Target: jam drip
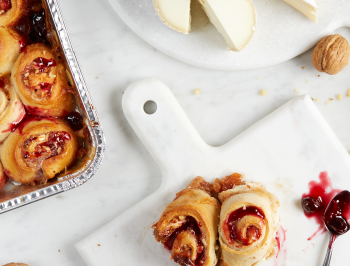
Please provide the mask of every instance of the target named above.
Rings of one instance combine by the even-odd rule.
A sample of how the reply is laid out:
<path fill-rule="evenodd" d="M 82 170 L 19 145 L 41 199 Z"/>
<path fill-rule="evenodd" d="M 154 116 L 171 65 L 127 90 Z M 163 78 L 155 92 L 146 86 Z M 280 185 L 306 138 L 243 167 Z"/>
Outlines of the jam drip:
<path fill-rule="evenodd" d="M 180 237 L 183 232 L 187 232 L 192 235 L 196 237 L 197 255 L 195 261 L 191 260 L 190 256 L 193 251 L 190 250 L 186 256 L 179 256 L 176 254 L 172 256 L 173 260 L 183 266 L 200 266 L 204 264 L 204 246 L 201 240 L 202 234 L 198 225 L 197 221 L 192 217 L 188 216 L 184 221 L 184 223 L 171 234 L 165 242 L 163 242 L 164 246 L 167 250 L 171 251 L 175 248 L 180 248 L 174 246 L 174 243 L 178 237 Z M 184 249 L 184 254 L 186 251 L 186 245 L 181 247 L 181 249 Z"/>
<path fill-rule="evenodd" d="M 83 117 L 78 112 L 74 111 L 73 111 L 69 113 L 64 119 L 68 124 L 74 131 L 77 131 L 82 129 L 84 125 L 83 124 Z"/>
<path fill-rule="evenodd" d="M 319 226 L 319 228 L 312 236 L 307 239 L 310 240 L 317 235 L 317 233 L 321 231 L 325 232 L 324 224 L 323 219 L 323 215 L 325 211 L 327 206 L 332 199 L 340 190 L 333 189 L 330 177 L 329 177 L 327 172 L 321 172 L 319 176 L 319 182 L 315 181 L 310 181 L 308 185 L 309 187 L 309 192 L 302 195 L 301 205 L 304 211 L 305 216 L 310 219 L 310 218 L 314 218 L 316 222 Z"/>
<path fill-rule="evenodd" d="M 10 9 L 11 9 L 12 6 L 11 1 L 12 0 L 0 0 L 0 15 L 4 13 Z"/>
<path fill-rule="evenodd" d="M 0 78 L 0 89 L 3 89 L 5 86 L 5 82 L 4 78 Z"/>
<path fill-rule="evenodd" d="M 324 221 L 327 227 L 333 234 L 340 235 L 346 233 L 349 229 L 349 223 L 348 223 L 350 216 L 350 192 L 346 191 L 342 191 L 333 198 L 326 210 L 324 217 Z"/>
<path fill-rule="evenodd" d="M 235 244 L 233 243 L 238 242 L 243 245 L 250 245 L 256 241 L 261 237 L 261 229 L 265 224 L 264 220 L 265 216 L 262 210 L 254 206 L 249 206 L 243 209 L 243 207 L 232 212 L 227 218 L 224 224 L 224 232 L 227 232 L 226 237 L 230 244 Z M 250 217 L 254 218 L 255 222 L 258 221 L 258 225 L 255 223 L 249 225 L 249 220 L 247 220 L 248 226 L 244 225 L 240 225 L 240 223 L 245 222 L 243 219 Z"/>
<path fill-rule="evenodd" d="M 43 134 L 35 136 L 25 141 L 23 148 L 23 159 L 32 159 L 42 157 L 48 158 L 59 155 L 63 151 L 65 143 L 69 141 L 71 137 L 68 132 L 62 131 L 56 132 L 51 132 L 47 134 Z M 36 145 L 33 147 L 31 146 Z"/>

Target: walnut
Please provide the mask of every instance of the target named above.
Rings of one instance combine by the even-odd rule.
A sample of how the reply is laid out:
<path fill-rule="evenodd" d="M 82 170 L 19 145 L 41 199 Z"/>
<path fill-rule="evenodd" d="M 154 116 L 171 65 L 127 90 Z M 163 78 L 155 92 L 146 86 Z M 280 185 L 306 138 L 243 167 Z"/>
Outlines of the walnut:
<path fill-rule="evenodd" d="M 348 64 L 350 55 L 350 46 L 347 40 L 339 34 L 331 35 L 325 37 L 318 43 L 313 52 L 312 57 L 312 62 L 315 68 L 320 72 L 326 72 L 327 74 L 334 75 L 338 73 Z"/>

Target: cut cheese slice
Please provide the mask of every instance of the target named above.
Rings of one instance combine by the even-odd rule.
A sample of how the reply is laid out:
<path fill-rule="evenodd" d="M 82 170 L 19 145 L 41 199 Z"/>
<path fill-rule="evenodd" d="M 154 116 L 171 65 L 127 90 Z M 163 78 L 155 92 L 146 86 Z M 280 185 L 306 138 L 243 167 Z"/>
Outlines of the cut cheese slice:
<path fill-rule="evenodd" d="M 293 7 L 299 11 L 310 19 L 314 22 L 317 23 L 318 21 L 317 12 L 317 8 L 316 4 L 314 0 L 284 0 L 285 2 Z"/>
<path fill-rule="evenodd" d="M 210 20 L 226 41 L 230 49 L 236 51 L 240 51 L 246 47 L 252 38 L 255 31 L 256 23 L 256 10 L 251 0 L 199 0 Z"/>
<path fill-rule="evenodd" d="M 157 13 L 159 17 L 162 21 L 165 24 L 169 27 L 175 30 L 186 34 L 190 32 L 191 28 L 191 23 L 190 6 L 191 0 L 154 0 L 154 6 Z"/>

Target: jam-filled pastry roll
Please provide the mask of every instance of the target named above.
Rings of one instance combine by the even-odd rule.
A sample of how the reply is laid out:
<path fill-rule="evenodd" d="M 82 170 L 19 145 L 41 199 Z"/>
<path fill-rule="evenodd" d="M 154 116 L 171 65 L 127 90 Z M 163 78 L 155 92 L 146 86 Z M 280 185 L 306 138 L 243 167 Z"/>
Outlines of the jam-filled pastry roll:
<path fill-rule="evenodd" d="M 17 25 L 20 21 L 21 18 L 25 15 L 27 11 L 27 7 L 29 0 L 0 0 L 0 26 L 12 27 Z"/>
<path fill-rule="evenodd" d="M 279 217 L 278 211 L 279 207 L 279 202 L 277 198 L 266 190 L 261 184 L 257 183 L 246 182 L 244 185 L 240 185 L 219 194 L 219 198 L 222 203 L 220 215 L 219 234 L 219 238 L 222 250 L 222 255 L 221 259 L 224 265 L 231 266 L 249 266 L 254 265 L 272 256 L 276 245 L 275 237 L 278 229 Z"/>
<path fill-rule="evenodd" d="M 53 178 L 63 170 L 65 169 L 75 160 L 78 148 L 78 140 L 71 128 L 63 121 L 59 119 L 49 118 L 29 117 L 22 121 L 18 128 L 5 140 L 0 150 L 0 155 L 5 174 L 10 178 L 24 184 L 44 183 L 49 179 Z"/>
<path fill-rule="evenodd" d="M 217 231 L 219 220 L 220 205 L 217 199 L 212 196 L 212 186 L 200 177 L 196 177 L 187 188 L 178 193 L 173 202 L 168 205 L 157 223 L 153 225 L 155 239 L 163 244 L 165 248 L 171 252 L 171 259 L 181 265 L 208 266 L 214 266 L 217 262 L 216 251 L 218 248 L 216 243 L 217 239 Z"/>
<path fill-rule="evenodd" d="M 0 25 L 0 77 L 11 73 L 12 68 L 19 55 L 22 48 L 24 44 L 24 42 L 22 38 L 15 30 L 9 28 L 1 27 Z"/>
<path fill-rule="evenodd" d="M 11 78 L 16 90 L 22 101 L 26 109 L 31 115 L 42 116 L 63 117 L 74 108 L 74 96 L 70 92 L 71 87 L 68 87 L 68 83 L 65 68 L 63 64 L 48 47 L 42 44 L 28 45 L 25 50 L 21 53 L 13 68 Z"/>
<path fill-rule="evenodd" d="M 22 120 L 25 115 L 25 111 L 23 106 L 10 80 L 10 76 L 7 76 L 0 78 L 0 143 L 7 138 L 13 128 Z"/>

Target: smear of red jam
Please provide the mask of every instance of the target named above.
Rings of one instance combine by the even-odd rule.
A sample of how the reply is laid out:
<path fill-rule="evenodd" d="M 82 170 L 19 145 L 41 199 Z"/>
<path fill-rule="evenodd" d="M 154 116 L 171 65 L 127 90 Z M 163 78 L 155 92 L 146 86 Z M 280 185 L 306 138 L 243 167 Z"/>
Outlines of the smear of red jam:
<path fill-rule="evenodd" d="M 52 67 L 57 65 L 55 60 L 53 59 L 48 59 L 40 57 L 34 60 L 35 65 L 41 73 L 48 69 L 46 68 Z"/>
<path fill-rule="evenodd" d="M 0 11 L 5 11 L 5 12 L 9 10 L 9 8 L 10 10 L 12 6 L 11 4 L 11 0 L 0 0 Z"/>
<path fill-rule="evenodd" d="M 12 132 L 16 131 L 18 129 L 20 134 L 22 134 L 24 127 L 30 123 L 30 122 L 37 121 L 48 120 L 57 124 L 57 121 L 52 117 L 46 117 L 34 116 L 27 114 L 26 114 L 20 122 L 16 124 L 13 123 Z"/>
<path fill-rule="evenodd" d="M 47 96 L 51 96 L 51 91 L 52 85 L 49 83 L 47 82 L 43 82 L 39 84 L 40 88 L 40 90 L 41 90 L 45 92 Z"/>
<path fill-rule="evenodd" d="M 4 78 L 0 78 L 0 88 L 4 88 L 5 86 L 5 82 Z"/>
<path fill-rule="evenodd" d="M 247 229 L 246 236 L 242 236 L 241 232 L 237 231 L 236 226 L 237 222 L 239 222 L 243 217 L 248 216 L 255 216 L 259 218 L 264 223 L 265 216 L 262 210 L 254 206 L 249 206 L 247 207 L 238 209 L 231 213 L 227 218 L 224 224 L 223 230 L 229 232 L 229 237 L 228 242 L 233 245 L 237 240 L 243 244 L 241 245 L 249 245 L 253 242 L 259 239 L 261 235 L 259 228 L 250 225 Z"/>
<path fill-rule="evenodd" d="M 64 119 L 68 124 L 74 131 L 77 131 L 82 129 L 84 125 L 83 122 L 83 117 L 78 112 L 74 111 L 71 111 L 67 116 L 66 115 Z M 201 226 L 201 224 L 199 223 L 200 225 L 198 226 Z"/>
<path fill-rule="evenodd" d="M 281 250 L 281 247 L 282 249 L 286 240 L 286 234 L 287 230 L 286 230 L 281 226 L 279 226 L 279 230 L 277 231 L 275 239 L 277 244 L 277 247 L 276 258 L 278 258 Z"/>
<path fill-rule="evenodd" d="M 337 189 L 333 189 L 332 183 L 330 178 L 327 172 L 321 172 L 319 176 L 319 181 L 310 181 L 308 185 L 309 189 L 309 192 L 302 195 L 302 208 L 303 206 L 305 216 L 310 219 L 313 218 L 319 226 L 318 230 L 307 239 L 311 240 L 319 233 L 323 234 L 326 230 L 324 226 L 323 218 L 322 218 L 326 208 L 329 203 L 336 194 L 342 190 Z M 314 203 L 317 202 L 317 204 Z"/>
<path fill-rule="evenodd" d="M 14 28 L 21 33 L 24 37 L 27 43 L 27 44 L 40 43 L 44 43 L 49 44 L 47 37 L 46 21 L 45 16 L 45 10 L 43 9 L 38 12 L 29 11 L 29 15 L 22 18 L 18 26 Z M 25 52 L 25 50 L 22 51 Z"/>
<path fill-rule="evenodd" d="M 45 148 L 42 147 L 48 147 L 51 151 L 50 158 L 59 154 L 59 148 L 63 149 L 66 142 L 68 142 L 71 138 L 70 134 L 64 131 L 59 131 L 57 132 L 52 132 L 50 133 L 47 141 L 43 143 L 38 144 L 35 148 L 35 152 L 25 152 L 23 156 L 25 159 L 28 158 L 34 157 L 36 158 L 42 156 L 42 154 L 47 152 Z M 33 137 L 25 141 L 23 148 L 24 147 L 25 148 L 29 145 L 30 145 L 32 141 L 36 140 L 37 137 Z"/>
<path fill-rule="evenodd" d="M 196 220 L 192 217 L 188 216 L 186 218 L 186 222 L 172 233 L 168 239 L 168 240 L 163 243 L 165 248 L 170 251 L 173 249 L 173 244 L 178 234 L 185 231 L 191 231 L 191 233 L 195 235 L 197 239 L 197 246 L 204 246 L 201 240 L 200 239 L 202 234 Z M 203 265 L 204 261 L 203 259 L 204 257 L 204 252 L 200 252 L 194 264 L 189 259 L 187 263 L 183 261 L 181 265 L 186 266 L 198 266 Z"/>
<path fill-rule="evenodd" d="M 346 191 L 342 191 L 333 198 L 329 205 L 324 214 L 324 221 L 327 227 L 333 234 L 340 235 L 346 233 L 349 229 L 350 208 L 350 192 Z"/>

